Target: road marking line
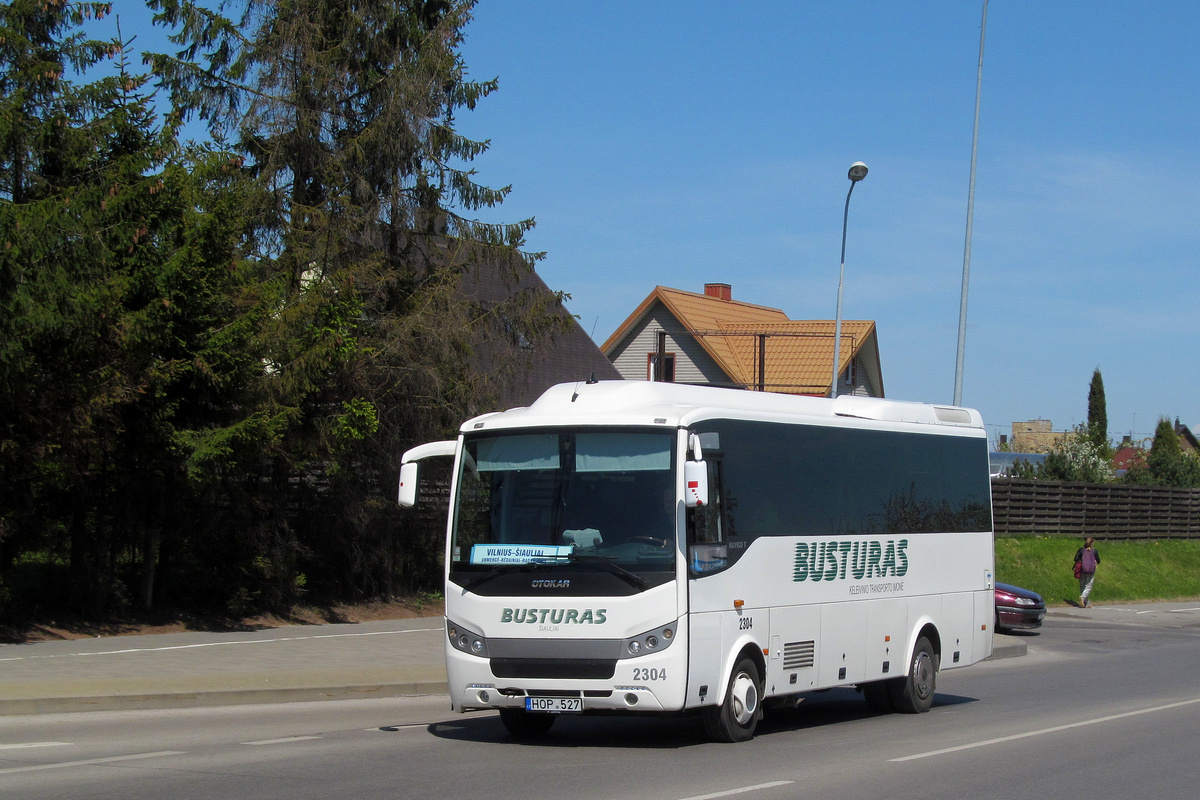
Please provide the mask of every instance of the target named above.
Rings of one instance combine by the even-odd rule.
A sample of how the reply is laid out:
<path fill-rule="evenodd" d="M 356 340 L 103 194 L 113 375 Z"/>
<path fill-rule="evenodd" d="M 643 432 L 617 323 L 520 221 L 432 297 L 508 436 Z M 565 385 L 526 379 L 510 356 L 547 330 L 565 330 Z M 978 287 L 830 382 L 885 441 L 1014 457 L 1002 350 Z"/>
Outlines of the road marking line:
<path fill-rule="evenodd" d="M 161 751 L 155 752 L 76 761 L 31 765 L 19 767 L 0 769 L 0 775 L 80 766 L 104 764 L 184 754 L 184 751 Z"/>
<path fill-rule="evenodd" d="M 1167 609 L 1167 613 L 1180 613 L 1200 611 L 1200 607 L 1195 608 L 1171 609 Z"/>
<path fill-rule="evenodd" d="M 325 634 L 238 641 L 225 641 L 147 648 L 133 648 L 118 650 L 40 655 L 0 658 L 0 662 L 57 658 L 114 655 L 171 651 L 235 645 L 274 643 L 312 640 L 360 637 L 441 631 L 442 627 L 432 628 L 336 634 Z"/>
<path fill-rule="evenodd" d="M 63 746 L 67 746 L 71 743 L 63 742 L 31 742 L 26 743 L 0 744 L 0 750 L 8 750 L 46 747 Z"/>
<path fill-rule="evenodd" d="M 255 746 L 281 744 L 319 739 L 321 736 L 309 735 L 307 736 L 300 736 L 246 742 L 241 743 L 247 746 Z"/>
<path fill-rule="evenodd" d="M 679 799 L 682 800 L 709 800 L 765 789 L 792 784 L 794 781 L 777 781 L 749 786 L 713 793 L 689 797 Z"/>
<path fill-rule="evenodd" d="M 903 762 L 941 755 L 1034 737 L 1141 715 L 1174 709 L 1200 703 L 1200 697 L 1189 700 L 1077 722 L 1034 731 L 967 744 L 888 760 L 892 762 Z"/>

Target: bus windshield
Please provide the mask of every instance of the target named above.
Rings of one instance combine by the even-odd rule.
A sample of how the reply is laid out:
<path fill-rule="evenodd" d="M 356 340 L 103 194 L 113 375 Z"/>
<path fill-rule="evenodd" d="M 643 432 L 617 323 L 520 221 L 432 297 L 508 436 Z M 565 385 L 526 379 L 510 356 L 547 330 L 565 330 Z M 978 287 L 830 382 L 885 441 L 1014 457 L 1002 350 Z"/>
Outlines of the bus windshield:
<path fill-rule="evenodd" d="M 571 430 L 540 430 L 467 436 L 464 443 L 451 544 L 451 571 L 489 573 L 511 567 L 588 564 L 592 568 L 623 572 L 631 582 L 642 582 L 637 573 L 669 573 L 675 571 L 676 529 L 673 432 L 579 429 Z"/>

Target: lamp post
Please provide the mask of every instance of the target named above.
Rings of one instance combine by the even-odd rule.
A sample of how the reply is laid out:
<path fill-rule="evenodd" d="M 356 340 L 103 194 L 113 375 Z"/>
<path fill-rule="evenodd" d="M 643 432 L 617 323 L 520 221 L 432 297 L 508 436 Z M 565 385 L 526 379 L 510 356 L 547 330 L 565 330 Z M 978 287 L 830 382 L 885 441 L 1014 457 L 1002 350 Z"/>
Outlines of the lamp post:
<path fill-rule="evenodd" d="M 865 178 L 868 172 L 867 166 L 862 162 L 856 162 L 849 168 L 848 177 L 851 183 L 847 195 L 844 212 L 840 267 L 835 320 L 835 333 L 832 382 L 829 397 L 837 397 L 837 387 L 840 371 L 840 346 L 845 254 L 849 202 L 855 184 Z"/>
<path fill-rule="evenodd" d="M 962 405 L 962 391 L 965 343 L 972 233 L 978 135 L 983 63 L 988 0 L 984 0 L 983 4 L 977 78 L 977 88 L 975 105 L 968 199 L 960 307 L 953 404 L 957 406 Z"/>

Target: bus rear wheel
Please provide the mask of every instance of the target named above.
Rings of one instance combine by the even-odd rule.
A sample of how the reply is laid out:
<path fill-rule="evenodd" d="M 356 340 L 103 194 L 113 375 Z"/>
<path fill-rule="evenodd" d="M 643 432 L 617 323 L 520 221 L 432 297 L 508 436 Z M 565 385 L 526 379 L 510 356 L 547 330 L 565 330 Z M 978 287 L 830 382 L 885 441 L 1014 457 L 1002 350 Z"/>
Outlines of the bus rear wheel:
<path fill-rule="evenodd" d="M 555 715 L 543 713 L 531 713 L 521 709 L 513 708 L 501 708 L 499 712 L 502 723 L 511 735 L 517 738 L 530 738 L 539 737 L 546 734 L 555 721 Z"/>
<path fill-rule="evenodd" d="M 762 716 L 761 705 L 762 682 L 758 666 L 752 658 L 744 657 L 737 662 L 731 675 L 724 700 L 720 706 L 713 706 L 704 708 L 704 721 L 706 733 L 715 741 L 728 742 L 738 742 L 750 740 L 754 735 L 758 721 Z"/>
<path fill-rule="evenodd" d="M 905 713 L 923 713 L 931 709 L 936 686 L 937 658 L 931 645 L 927 638 L 921 636 L 918 640 L 914 649 L 907 677 L 895 679 L 891 686 L 892 701 L 896 710 Z"/>

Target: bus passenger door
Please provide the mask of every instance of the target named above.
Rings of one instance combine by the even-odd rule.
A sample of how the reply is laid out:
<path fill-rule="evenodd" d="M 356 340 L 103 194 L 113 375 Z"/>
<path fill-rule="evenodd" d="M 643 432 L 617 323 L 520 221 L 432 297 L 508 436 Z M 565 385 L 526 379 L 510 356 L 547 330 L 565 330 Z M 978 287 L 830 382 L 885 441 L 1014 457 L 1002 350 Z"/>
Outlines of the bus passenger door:
<path fill-rule="evenodd" d="M 728 565 L 719 452 L 706 446 L 704 454 L 707 472 L 708 496 L 703 505 L 686 508 L 685 516 L 689 636 L 688 682 L 685 707 L 692 708 L 711 703 L 724 692 L 725 637 L 723 631 L 725 619 L 733 610 L 718 610 L 712 607 L 712 598 L 708 596 L 713 580 L 720 581 L 720 574 Z"/>

